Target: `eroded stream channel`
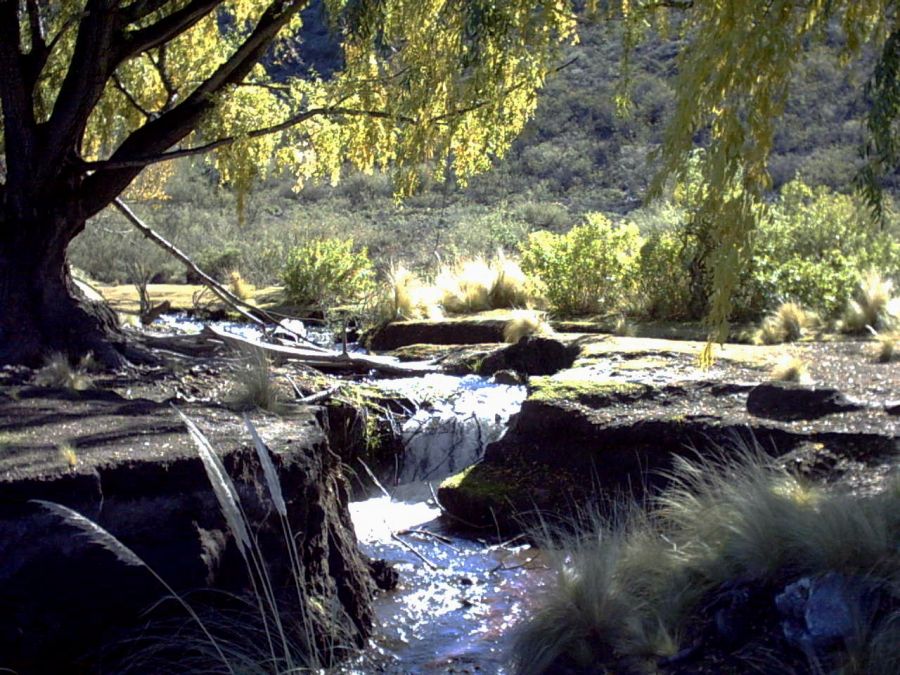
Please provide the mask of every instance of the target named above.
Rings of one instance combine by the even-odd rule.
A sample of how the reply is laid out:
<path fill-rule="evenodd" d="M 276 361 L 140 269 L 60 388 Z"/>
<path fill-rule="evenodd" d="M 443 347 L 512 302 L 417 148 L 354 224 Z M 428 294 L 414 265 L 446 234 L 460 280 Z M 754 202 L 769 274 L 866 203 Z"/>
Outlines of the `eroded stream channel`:
<path fill-rule="evenodd" d="M 514 541 L 497 543 L 496 536 L 486 532 L 483 540 L 464 539 L 448 531 L 439 518 L 440 511 L 431 494 L 440 480 L 479 460 L 486 445 L 503 435 L 509 416 L 518 410 L 525 396 L 524 388 L 492 384 L 483 378 L 431 375 L 421 378 L 382 381 L 379 387 L 422 404 L 401 428 L 406 451 L 392 484 L 384 487 L 390 493 L 351 504 L 351 512 L 362 549 L 373 558 L 384 558 L 401 574 L 398 588 L 375 599 L 379 625 L 364 658 L 343 668 L 343 673 L 503 673 L 510 628 L 525 614 L 535 590 L 549 578 L 531 546 Z"/>

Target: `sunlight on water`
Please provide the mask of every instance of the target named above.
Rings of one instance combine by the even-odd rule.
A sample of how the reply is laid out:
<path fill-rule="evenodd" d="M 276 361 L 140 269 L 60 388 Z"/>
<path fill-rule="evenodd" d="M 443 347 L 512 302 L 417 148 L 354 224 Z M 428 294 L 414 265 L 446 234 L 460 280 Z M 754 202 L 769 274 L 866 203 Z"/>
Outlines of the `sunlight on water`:
<path fill-rule="evenodd" d="M 435 486 L 442 479 L 481 458 L 487 444 L 502 437 L 510 416 L 519 410 L 525 397 L 524 387 L 496 385 L 478 376 L 457 377 L 432 375 L 378 382 L 378 387 L 411 401 L 418 408 L 401 427 L 406 453 L 390 498 L 382 496 L 349 505 L 362 550 L 372 558 L 385 558 L 401 575 L 397 590 L 381 594 L 376 600 L 378 627 L 367 652 L 358 662 L 344 667 L 343 673 L 503 673 L 511 628 L 524 616 L 534 596 L 549 576 L 536 550 L 526 545 L 496 545 L 452 535 L 438 518 L 440 512 L 432 500 L 428 480 Z"/>

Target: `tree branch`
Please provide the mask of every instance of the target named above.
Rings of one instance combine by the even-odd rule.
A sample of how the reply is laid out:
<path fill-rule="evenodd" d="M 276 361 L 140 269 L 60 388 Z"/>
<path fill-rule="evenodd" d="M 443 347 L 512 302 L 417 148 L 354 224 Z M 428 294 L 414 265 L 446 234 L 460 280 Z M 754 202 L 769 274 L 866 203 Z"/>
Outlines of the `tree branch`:
<path fill-rule="evenodd" d="M 205 17 L 223 1 L 221 0 L 194 0 L 181 9 L 173 12 L 147 27 L 127 32 L 123 35 L 125 42 L 122 49 L 121 56 L 122 60 L 134 55 L 157 47 L 167 42 L 188 30 Z"/>
<path fill-rule="evenodd" d="M 261 17 L 253 31 L 221 66 L 180 103 L 136 130 L 120 145 L 109 161 L 113 163 L 160 155 L 192 132 L 202 117 L 214 104 L 214 95 L 230 85 L 240 83 L 249 73 L 284 26 L 307 4 L 309 0 L 278 0 L 270 4 Z M 111 202 L 136 177 L 145 163 L 136 166 L 98 171 L 89 176 L 83 184 L 86 213 L 92 215 Z"/>
<path fill-rule="evenodd" d="M 84 167 L 89 170 L 114 170 L 128 168 L 145 167 L 151 164 L 207 153 L 220 147 L 226 146 L 243 139 L 256 138 L 280 132 L 302 123 L 315 116 L 366 116 L 376 118 L 391 119 L 408 123 L 416 123 L 413 118 L 395 115 L 387 112 L 336 107 L 312 108 L 275 125 L 254 130 L 241 135 L 224 137 L 195 147 L 180 149 L 151 156 L 118 161 L 113 160 L 85 162 Z"/>
<path fill-rule="evenodd" d="M 113 72 L 112 79 L 117 90 L 128 100 L 131 105 L 147 119 L 151 119 L 153 115 L 141 105 L 130 91 L 128 91 L 117 74 Z"/>

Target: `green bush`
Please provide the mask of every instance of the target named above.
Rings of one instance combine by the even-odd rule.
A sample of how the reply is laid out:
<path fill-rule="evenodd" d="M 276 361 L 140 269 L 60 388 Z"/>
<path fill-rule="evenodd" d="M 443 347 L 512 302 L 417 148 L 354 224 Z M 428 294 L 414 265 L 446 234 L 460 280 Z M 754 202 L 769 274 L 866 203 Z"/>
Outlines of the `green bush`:
<path fill-rule="evenodd" d="M 649 318 L 660 319 L 682 319 L 688 317 L 690 313 L 691 294 L 689 268 L 693 250 L 691 243 L 683 233 L 673 230 L 656 230 L 646 240 L 640 251 L 640 271 L 638 278 L 641 312 Z"/>
<path fill-rule="evenodd" d="M 312 240 L 291 250 L 288 254 L 282 274 L 286 298 L 290 303 L 309 308 L 325 308 L 332 305 L 359 300 L 374 290 L 374 271 L 366 249 L 355 251 L 353 239 L 324 238 Z"/>
<path fill-rule="evenodd" d="M 866 215 L 854 197 L 833 192 L 824 187 L 813 188 L 796 179 L 783 187 L 779 198 L 771 207 L 760 225 L 754 246 L 754 261 L 743 281 L 734 302 L 735 318 L 755 319 L 785 301 L 793 301 L 817 311 L 824 317 L 833 318 L 839 315 L 859 284 L 865 271 L 871 268 L 885 269 L 890 274 L 900 256 L 900 245 L 896 240 L 896 235 L 868 223 Z"/>
<path fill-rule="evenodd" d="M 641 239 L 636 226 L 632 224 L 615 225 L 601 213 L 588 214 L 586 223 L 575 227 L 563 236 L 544 231 L 532 233 L 521 248 L 521 267 L 541 288 L 551 307 L 558 314 L 567 316 L 617 310 L 631 297 L 636 286 Z"/>

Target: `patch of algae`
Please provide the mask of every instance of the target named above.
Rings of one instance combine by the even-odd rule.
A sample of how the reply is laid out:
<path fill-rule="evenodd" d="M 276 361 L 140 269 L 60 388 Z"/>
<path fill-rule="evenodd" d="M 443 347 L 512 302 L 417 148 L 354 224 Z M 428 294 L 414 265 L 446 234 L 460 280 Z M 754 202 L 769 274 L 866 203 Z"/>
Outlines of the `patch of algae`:
<path fill-rule="evenodd" d="M 577 379 L 568 379 L 556 376 L 531 377 L 529 382 L 530 392 L 529 401 L 551 402 L 562 401 L 572 401 L 590 405 L 607 404 L 624 399 L 631 400 L 646 395 L 652 389 L 648 385 L 631 382 L 603 380 Z"/>

